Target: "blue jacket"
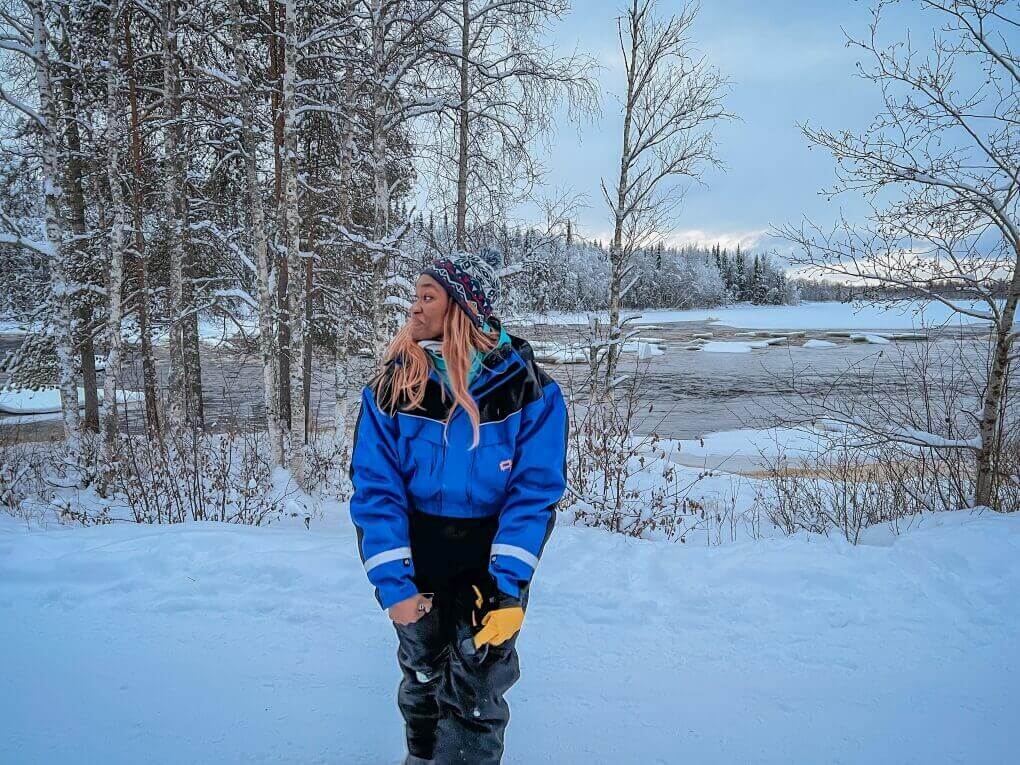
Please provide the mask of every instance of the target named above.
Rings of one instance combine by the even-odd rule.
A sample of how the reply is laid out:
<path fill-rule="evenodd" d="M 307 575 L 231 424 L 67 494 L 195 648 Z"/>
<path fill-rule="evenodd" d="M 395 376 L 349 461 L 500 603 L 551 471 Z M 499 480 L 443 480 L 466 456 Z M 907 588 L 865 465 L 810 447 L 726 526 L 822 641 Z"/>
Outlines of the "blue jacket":
<path fill-rule="evenodd" d="M 413 510 L 450 518 L 498 517 L 498 529 L 491 548 L 489 570 L 500 590 L 515 598 L 530 581 L 555 521 L 555 509 L 566 488 L 567 411 L 559 385 L 535 363 L 530 344 L 514 336 L 483 357 L 480 370 L 468 388 L 480 411 L 479 444 L 472 449 L 473 433 L 468 414 L 459 407 L 444 427 L 453 397 L 444 393 L 440 376 L 432 369 L 422 404 L 413 410 L 387 409 L 385 395 L 396 360 L 382 371 L 380 394 L 370 385 L 363 390 L 350 469 L 354 490 L 350 503 L 351 517 L 358 531 L 360 555 L 381 607 L 386 608 L 417 593 L 409 529 L 409 515 Z"/>

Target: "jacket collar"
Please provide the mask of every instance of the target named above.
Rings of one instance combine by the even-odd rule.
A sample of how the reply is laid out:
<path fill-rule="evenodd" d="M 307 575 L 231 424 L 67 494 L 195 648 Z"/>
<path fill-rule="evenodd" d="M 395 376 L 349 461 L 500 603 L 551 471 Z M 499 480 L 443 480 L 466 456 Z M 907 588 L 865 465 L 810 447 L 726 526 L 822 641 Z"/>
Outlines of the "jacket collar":
<path fill-rule="evenodd" d="M 469 386 L 469 391 L 473 396 L 478 397 L 498 387 L 517 369 L 524 366 L 525 362 L 517 346 L 528 344 L 522 339 L 509 335 L 497 318 L 492 317 L 489 322 L 490 326 L 500 331 L 500 340 L 494 348 L 480 358 L 480 371 Z M 429 376 L 442 385 L 442 378 L 433 366 L 429 371 Z"/>

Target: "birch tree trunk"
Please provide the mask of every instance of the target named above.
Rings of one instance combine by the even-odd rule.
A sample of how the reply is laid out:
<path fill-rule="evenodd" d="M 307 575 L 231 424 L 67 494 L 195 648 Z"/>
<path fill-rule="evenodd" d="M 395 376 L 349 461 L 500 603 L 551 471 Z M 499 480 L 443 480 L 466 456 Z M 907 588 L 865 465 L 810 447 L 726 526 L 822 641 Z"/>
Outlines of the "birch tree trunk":
<path fill-rule="evenodd" d="M 373 322 L 373 347 L 376 358 L 382 358 L 392 333 L 389 318 L 392 312 L 390 301 L 390 278 L 393 272 L 393 256 L 387 241 L 390 227 L 390 193 L 387 169 L 387 99 L 385 79 L 385 38 L 386 24 L 385 11 L 381 3 L 375 3 L 372 18 L 372 131 L 371 166 L 373 178 L 373 237 L 377 248 L 372 252 L 374 293 L 379 297 L 374 303 Z"/>
<path fill-rule="evenodd" d="M 77 454 L 80 444 L 80 422 L 76 372 L 74 360 L 74 319 L 70 307 L 70 300 L 74 287 L 69 281 L 66 271 L 66 252 L 63 240 L 62 206 L 64 201 L 62 178 L 64 165 L 58 131 L 59 117 L 55 96 L 52 89 L 48 34 L 42 0 L 26 0 L 33 17 L 33 49 L 35 64 L 35 77 L 39 97 L 40 115 L 44 124 L 42 132 L 43 147 L 42 158 L 45 207 L 45 237 L 49 248 L 50 292 L 55 314 L 53 319 L 58 367 L 58 382 L 61 398 L 61 408 L 65 440 L 71 453 Z"/>
<path fill-rule="evenodd" d="M 469 125 L 470 91 L 469 62 L 471 53 L 470 36 L 470 0 L 461 0 L 461 53 L 459 65 L 460 73 L 460 101 L 458 109 L 458 166 L 456 212 L 456 248 L 461 251 L 466 250 L 466 230 L 469 147 Z"/>
<path fill-rule="evenodd" d="M 268 0 L 269 30 L 268 40 L 269 56 L 268 78 L 272 84 L 270 99 L 270 108 L 273 130 L 274 196 L 277 238 L 270 249 L 270 256 L 275 266 L 275 296 L 277 341 L 277 383 L 279 408 L 281 421 L 289 429 L 290 420 L 289 379 L 289 323 L 287 299 L 287 283 L 288 273 L 286 253 L 280 245 L 285 229 L 283 195 L 284 177 L 283 154 L 284 134 L 282 102 L 282 81 L 284 61 L 281 39 L 285 25 L 285 6 L 275 0 Z"/>
<path fill-rule="evenodd" d="M 78 125 L 79 112 L 70 79 L 65 75 L 61 81 L 61 91 L 67 149 L 67 197 L 70 228 L 75 238 L 75 248 L 79 262 L 84 263 L 84 236 L 86 232 L 85 203 L 82 174 L 81 147 L 80 133 Z M 82 306 L 78 311 L 78 337 L 74 338 L 79 351 L 79 358 L 84 394 L 84 428 L 98 433 L 100 427 L 95 352 L 92 330 L 92 312 L 88 306 Z M 72 55 L 66 28 L 62 31 L 61 54 L 66 66 Z"/>
<path fill-rule="evenodd" d="M 176 47 L 176 22 L 177 4 L 175 0 L 166 0 L 163 9 L 162 29 L 163 41 L 163 88 L 166 166 L 164 175 L 165 211 L 169 240 L 170 267 L 169 300 L 169 331 L 168 422 L 174 425 L 193 425 L 194 414 L 187 401 L 184 351 L 183 290 L 185 250 L 182 201 L 183 167 L 180 149 L 181 139 L 181 115 Z"/>
<path fill-rule="evenodd" d="M 123 342 L 122 330 L 124 265 L 126 242 L 125 232 L 126 220 L 121 152 L 121 147 L 126 135 L 122 114 L 122 80 L 119 62 L 111 62 L 107 69 L 106 158 L 111 207 L 109 267 L 107 276 L 108 312 L 106 323 L 108 354 L 104 380 L 103 423 L 104 445 L 107 465 L 117 458 L 118 420 L 117 391 L 120 383 Z M 113 51 L 118 50 L 118 3 L 110 8 L 109 35 L 110 56 L 114 58 Z"/>
<path fill-rule="evenodd" d="M 286 19 L 284 41 L 283 109 L 284 115 L 284 206 L 285 240 L 288 264 L 287 300 L 290 325 L 289 358 L 290 398 L 290 468 L 296 482 L 303 486 L 307 428 L 307 414 L 305 409 L 302 355 L 305 338 L 305 301 L 307 297 L 303 288 L 303 265 L 300 247 L 300 213 L 298 207 L 298 138 L 299 120 L 296 99 L 297 55 L 297 23 L 296 0 L 286 0 Z"/>
<path fill-rule="evenodd" d="M 1017 237 L 1012 247 L 1016 257 L 1010 288 L 1003 306 L 1002 313 L 994 328 L 994 345 L 988 379 L 983 397 L 979 431 L 981 444 L 977 456 L 977 476 L 975 486 L 975 506 L 993 506 L 1000 448 L 999 444 L 1002 412 L 1002 405 L 1006 376 L 1010 366 L 1010 356 L 1016 334 L 1014 325 L 1020 292 L 1020 237 Z"/>
<path fill-rule="evenodd" d="M 349 420 L 348 393 L 350 382 L 350 368 L 351 322 L 353 318 L 353 310 L 337 311 L 333 318 L 335 335 L 333 363 L 334 381 L 335 429 L 338 438 L 342 438 L 347 429 Z M 348 122 L 341 151 L 340 222 L 343 229 L 348 230 L 352 228 L 354 146 L 353 129 Z M 349 69 L 345 74 L 345 100 L 349 103 L 353 103 L 355 79 L 353 71 Z M 352 246 L 342 245 L 345 265 L 352 265 L 349 260 L 352 256 Z M 348 308 L 354 307 L 348 302 Z"/>
<path fill-rule="evenodd" d="M 264 203 L 258 181 L 257 166 L 258 137 L 254 129 L 255 103 L 252 84 L 249 74 L 245 39 L 242 33 L 242 12 L 239 0 L 231 0 L 234 58 L 236 78 L 240 86 L 239 99 L 240 105 L 241 137 L 245 166 L 245 192 L 248 209 L 249 232 L 257 266 L 260 338 L 259 346 L 263 369 L 263 382 L 267 424 L 273 465 L 284 466 L 284 435 L 280 416 L 279 361 L 274 311 L 275 270 L 270 257 L 266 232 Z"/>
<path fill-rule="evenodd" d="M 605 390 L 609 390 L 616 375 L 621 349 L 622 329 L 620 323 L 620 312 L 624 277 L 627 267 L 624 237 L 628 203 L 629 169 L 633 161 L 631 133 L 635 107 L 636 62 L 638 57 L 638 35 L 631 34 L 630 56 L 631 66 L 627 67 L 627 86 L 624 104 L 624 120 L 622 132 L 622 146 L 614 218 L 614 231 L 610 254 L 610 271 L 608 313 L 608 346 L 605 359 Z"/>

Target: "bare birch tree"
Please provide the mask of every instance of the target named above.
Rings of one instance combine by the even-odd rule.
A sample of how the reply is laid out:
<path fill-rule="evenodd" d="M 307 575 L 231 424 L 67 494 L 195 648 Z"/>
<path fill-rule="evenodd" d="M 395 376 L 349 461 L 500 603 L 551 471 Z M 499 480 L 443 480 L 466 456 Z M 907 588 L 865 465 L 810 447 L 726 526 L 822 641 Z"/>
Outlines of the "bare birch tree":
<path fill-rule="evenodd" d="M 616 24 L 626 80 L 623 108 L 622 145 L 618 176 L 611 188 L 603 179 L 602 190 L 613 220 L 613 238 L 609 254 L 610 271 L 607 339 L 593 365 L 609 390 L 613 385 L 624 335 L 620 314 L 621 302 L 635 282 L 630 270 L 633 253 L 661 238 L 682 197 L 674 182 L 681 178 L 700 179 L 706 167 L 717 165 L 712 129 L 719 120 L 730 117 L 722 105 L 727 82 L 695 49 L 690 36 L 699 8 L 696 3 L 686 2 L 677 15 L 659 18 L 655 0 L 633 0 Z"/>
<path fill-rule="evenodd" d="M 0 99 L 29 118 L 39 134 L 44 209 L 43 242 L 31 242 L 16 231 L 4 237 L 9 241 L 43 251 L 48 258 L 50 306 L 52 310 L 51 327 L 57 359 L 57 373 L 65 440 L 72 455 L 78 452 L 81 425 L 75 357 L 76 319 L 71 304 L 76 285 L 67 269 L 70 246 L 65 236 L 64 193 L 65 154 L 61 128 L 61 117 L 54 74 L 47 9 L 43 0 L 26 0 L 22 8 L 28 12 L 19 14 L 13 7 L 4 7 L 2 12 L 3 28 L 0 32 L 0 47 L 28 59 L 34 75 L 36 108 L 0 85 Z"/>
<path fill-rule="evenodd" d="M 249 73 L 247 36 L 245 30 L 247 18 L 242 13 L 240 0 L 231 0 L 231 23 L 235 76 L 238 90 L 242 148 L 244 155 L 244 178 L 249 240 L 256 257 L 260 335 L 259 345 L 263 369 L 263 383 L 267 422 L 273 463 L 280 466 L 284 465 L 284 439 L 280 411 L 279 369 L 273 288 L 276 280 L 275 268 L 269 252 L 263 197 L 258 175 L 258 137 L 255 127 L 255 103 L 253 82 Z"/>
<path fill-rule="evenodd" d="M 861 134 L 803 127 L 809 142 L 830 151 L 837 162 L 838 182 L 830 193 L 860 192 L 870 201 L 870 212 L 863 226 L 842 219 L 830 228 L 810 222 L 778 232 L 800 246 L 792 262 L 828 276 L 873 286 L 905 289 L 927 301 L 939 302 L 959 315 L 988 322 L 990 338 L 987 372 L 981 384 L 979 411 L 973 415 L 974 437 L 945 440 L 886 419 L 885 437 L 903 443 L 972 451 L 976 467 L 974 504 L 993 504 L 1003 424 L 1002 415 L 1008 369 L 1018 360 L 1016 314 L 1020 293 L 1020 56 L 1014 48 L 1020 19 L 1016 3 L 999 0 L 917 0 L 937 26 L 930 49 L 918 50 L 905 29 L 896 43 L 882 43 L 883 15 L 894 2 L 876 4 L 868 36 L 847 41 L 870 62 L 859 67 L 861 76 L 876 85 L 883 97 L 883 110 Z M 964 301 L 950 300 L 935 284 L 951 283 Z"/>
<path fill-rule="evenodd" d="M 188 402 L 189 386 L 187 376 L 184 343 L 184 282 L 186 211 L 184 199 L 184 165 L 181 154 L 182 122 L 177 42 L 177 20 L 178 6 L 176 0 L 165 0 L 162 11 L 162 43 L 163 86 L 162 99 L 165 138 L 164 199 L 170 258 L 169 305 L 168 323 L 170 359 L 168 377 L 168 423 L 177 426 L 195 423 L 196 415 L 194 402 Z"/>
<path fill-rule="evenodd" d="M 124 122 L 123 75 L 119 52 L 121 50 L 119 24 L 124 3 L 114 2 L 109 6 L 108 59 L 106 70 L 107 99 L 105 120 L 106 126 L 105 139 L 111 219 L 109 226 L 109 261 L 106 287 L 108 298 L 108 310 L 106 322 L 107 361 L 104 375 L 103 432 L 107 461 L 115 460 L 118 429 L 117 391 L 120 383 L 123 354 L 123 300 L 126 239 L 125 231 L 127 218 L 123 187 L 124 179 L 122 148 L 127 143 L 127 130 Z"/>
<path fill-rule="evenodd" d="M 457 89 L 447 99 L 448 104 L 439 114 L 440 143 L 437 148 L 436 171 L 443 185 L 454 189 L 455 248 L 465 250 L 469 208 L 479 225 L 502 216 L 542 174 L 535 156 L 535 144 L 551 130 L 555 107 L 565 101 L 569 114 L 579 117 L 592 115 L 597 109 L 597 93 L 591 74 L 596 64 L 590 57 L 577 53 L 562 57 L 554 54 L 544 39 L 553 23 L 562 21 L 570 7 L 566 0 L 534 0 L 524 3 L 507 0 L 459 0 L 443 8 L 444 18 L 453 26 L 454 38 L 444 57 Z"/>
<path fill-rule="evenodd" d="M 399 245 L 409 228 L 407 216 L 399 214 L 398 201 L 408 195 L 412 175 L 410 125 L 418 118 L 438 112 L 445 105 L 426 76 L 436 61 L 443 33 L 437 17 L 449 0 L 359 0 L 352 5 L 350 19 L 361 45 L 352 51 L 350 72 L 357 84 L 353 96 L 358 108 L 346 111 L 367 144 L 357 157 L 352 154 L 353 165 L 365 164 L 369 171 L 371 219 L 340 230 L 337 234 L 368 255 L 373 303 L 371 307 L 371 343 L 374 353 L 381 354 L 407 307 L 411 288 L 408 260 Z"/>
<path fill-rule="evenodd" d="M 301 217 L 298 194 L 298 137 L 300 114 L 298 110 L 296 86 L 298 71 L 298 41 L 299 33 L 296 0 L 286 0 L 282 109 L 284 117 L 284 182 L 283 237 L 288 259 L 288 277 L 287 296 L 289 325 L 290 427 L 290 467 L 292 475 L 299 485 L 303 482 L 307 437 L 307 417 L 303 362 L 306 322 L 306 303 L 308 297 L 303 278 L 305 266 L 301 250 Z"/>

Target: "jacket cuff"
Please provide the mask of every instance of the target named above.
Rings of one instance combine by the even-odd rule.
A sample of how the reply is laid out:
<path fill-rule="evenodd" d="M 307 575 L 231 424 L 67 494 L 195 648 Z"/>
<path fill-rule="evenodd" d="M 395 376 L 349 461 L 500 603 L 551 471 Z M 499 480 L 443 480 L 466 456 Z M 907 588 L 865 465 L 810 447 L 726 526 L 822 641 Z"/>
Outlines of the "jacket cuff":
<path fill-rule="evenodd" d="M 497 598 L 501 596 L 505 598 L 519 599 L 521 594 L 521 584 L 519 580 L 501 571 L 489 571 L 495 580 L 498 591 Z"/>
<path fill-rule="evenodd" d="M 414 583 L 408 579 L 396 585 L 377 589 L 376 596 L 383 610 L 385 610 L 398 603 L 419 593 L 418 589 Z"/>

